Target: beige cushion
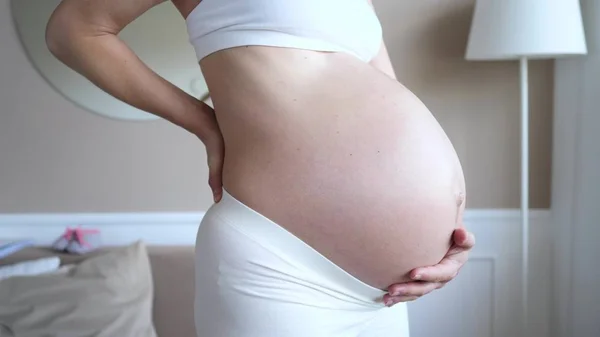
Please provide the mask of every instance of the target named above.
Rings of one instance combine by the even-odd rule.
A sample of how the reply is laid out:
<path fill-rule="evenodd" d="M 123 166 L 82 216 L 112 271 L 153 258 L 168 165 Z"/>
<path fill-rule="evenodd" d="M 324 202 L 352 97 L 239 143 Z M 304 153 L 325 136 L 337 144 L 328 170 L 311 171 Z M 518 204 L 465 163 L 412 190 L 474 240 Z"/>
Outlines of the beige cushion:
<path fill-rule="evenodd" d="M 159 337 L 196 337 L 193 314 L 194 288 L 194 246 L 147 246 L 154 282 L 154 324 Z M 114 247 L 106 247 L 82 256 L 59 253 L 50 249 L 39 247 L 30 247 L 0 260 L 0 266 L 50 256 L 58 256 L 61 260 L 62 265 L 67 265 L 78 263 L 104 253 Z"/>
<path fill-rule="evenodd" d="M 102 337 L 152 337 L 156 336 L 152 321 L 153 283 L 151 270 L 146 247 L 141 242 L 130 246 L 117 248 L 89 258 L 72 268 L 68 272 L 11 278 L 0 281 L 0 336 L 35 337 L 85 337 L 89 336 Z"/>
<path fill-rule="evenodd" d="M 160 337 L 196 337 L 194 318 L 194 289 L 195 285 L 194 264 L 194 246 L 167 247 L 154 246 L 149 248 L 149 254 L 151 262 L 155 288 L 154 315 L 154 321 L 157 332 Z"/>

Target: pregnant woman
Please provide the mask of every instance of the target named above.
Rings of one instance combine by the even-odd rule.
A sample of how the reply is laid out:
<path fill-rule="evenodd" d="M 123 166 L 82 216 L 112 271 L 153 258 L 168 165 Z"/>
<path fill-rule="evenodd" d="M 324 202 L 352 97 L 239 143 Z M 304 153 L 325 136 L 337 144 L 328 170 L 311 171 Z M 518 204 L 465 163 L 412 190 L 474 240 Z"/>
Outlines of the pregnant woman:
<path fill-rule="evenodd" d="M 267 337 L 408 336 L 408 320 L 405 303 L 442 286 L 454 277 L 466 260 L 474 238 L 461 227 L 465 200 L 465 187 L 460 163 L 447 136 L 423 103 L 397 81 L 382 40 L 381 23 L 367 0 L 172 0 L 185 20 L 214 104 L 214 110 L 167 82 L 145 66 L 117 36 L 120 30 L 161 0 L 64 0 L 54 13 L 47 27 L 48 46 L 57 58 L 118 99 L 173 122 L 198 136 L 207 148 L 210 183 L 216 202 L 207 212 L 198 231 L 196 250 L 196 326 L 200 337 Z"/>

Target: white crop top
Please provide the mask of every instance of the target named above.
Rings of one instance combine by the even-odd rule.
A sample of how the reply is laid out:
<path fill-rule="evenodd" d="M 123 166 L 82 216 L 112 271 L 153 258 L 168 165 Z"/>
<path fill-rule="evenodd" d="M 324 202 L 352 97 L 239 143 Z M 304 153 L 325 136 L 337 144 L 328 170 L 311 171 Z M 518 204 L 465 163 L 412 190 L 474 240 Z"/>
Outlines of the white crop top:
<path fill-rule="evenodd" d="M 320 51 L 349 53 L 366 62 L 372 60 L 379 52 L 382 41 L 382 30 L 379 20 L 367 0 L 202 0 L 186 19 L 189 37 L 199 60 L 217 51 L 234 47 L 254 45 L 296 48 Z"/>

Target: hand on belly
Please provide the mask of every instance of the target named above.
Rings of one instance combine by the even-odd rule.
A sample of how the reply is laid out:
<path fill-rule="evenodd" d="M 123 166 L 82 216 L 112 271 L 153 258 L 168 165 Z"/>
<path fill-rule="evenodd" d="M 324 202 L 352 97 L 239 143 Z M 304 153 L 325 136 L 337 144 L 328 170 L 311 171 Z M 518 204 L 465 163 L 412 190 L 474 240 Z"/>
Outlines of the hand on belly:
<path fill-rule="evenodd" d="M 475 246 L 475 238 L 473 234 L 468 232 L 464 227 L 456 229 L 453 234 L 453 245 L 441 262 L 433 266 L 425 266 L 413 269 L 410 273 L 411 282 L 394 284 L 387 288 L 389 293 L 384 296 L 383 300 L 386 306 L 392 306 L 398 303 L 413 301 L 434 291 L 443 287 L 457 277 L 460 270 L 467 262 L 470 250 Z"/>

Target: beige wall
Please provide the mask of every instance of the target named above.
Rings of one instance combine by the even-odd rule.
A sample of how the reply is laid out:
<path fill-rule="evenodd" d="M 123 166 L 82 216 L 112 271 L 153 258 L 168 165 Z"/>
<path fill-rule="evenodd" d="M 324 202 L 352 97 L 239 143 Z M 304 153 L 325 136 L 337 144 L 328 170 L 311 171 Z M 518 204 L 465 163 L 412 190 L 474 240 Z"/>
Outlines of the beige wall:
<path fill-rule="evenodd" d="M 8 0 L 0 0 L 0 212 L 117 212 L 140 211 L 194 211 L 206 209 L 210 204 L 210 195 L 206 183 L 205 155 L 201 142 L 163 121 L 138 123 L 109 120 L 79 109 L 54 92 L 33 69 L 22 50 L 11 22 Z M 519 207 L 518 73 L 516 63 L 467 63 L 463 58 L 473 0 L 416 1 L 374 0 L 383 22 L 387 43 L 400 80 L 419 95 L 436 116 L 454 143 L 463 163 L 468 186 L 470 208 L 496 208 Z M 532 207 L 545 207 L 549 205 L 552 81 L 552 66 L 550 62 L 532 63 L 531 86 Z"/>

